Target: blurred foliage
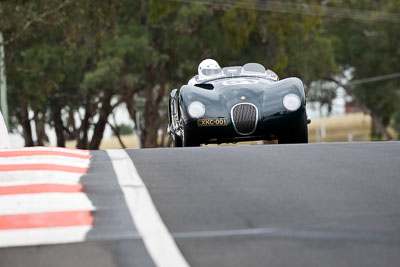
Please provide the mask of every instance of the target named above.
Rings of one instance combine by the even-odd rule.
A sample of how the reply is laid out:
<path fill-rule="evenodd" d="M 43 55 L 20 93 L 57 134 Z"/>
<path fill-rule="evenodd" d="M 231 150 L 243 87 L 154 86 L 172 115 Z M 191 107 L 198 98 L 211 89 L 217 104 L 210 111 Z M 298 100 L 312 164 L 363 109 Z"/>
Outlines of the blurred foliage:
<path fill-rule="evenodd" d="M 379 22 L 372 20 L 348 20 L 330 19 L 325 21 L 327 32 L 335 38 L 334 53 L 336 62 L 342 67 L 342 73 L 348 71 L 352 73 L 352 79 L 354 80 L 394 73 L 400 71 L 400 37 L 399 24 L 391 22 Z M 365 105 L 380 117 L 384 125 L 388 126 L 396 112 L 400 112 L 400 78 L 388 80 L 359 84 L 352 87 L 356 94 Z M 373 0 L 352 0 L 350 1 L 344 1 L 334 6 L 341 7 L 381 11 L 381 12 L 400 14 L 400 2 L 397 0 L 377 1 Z M 373 138 L 381 138 L 381 133 L 377 132 L 376 125 L 372 125 L 372 131 Z"/>
<path fill-rule="evenodd" d="M 141 133 L 141 142 L 144 147 L 158 146 L 157 140 L 158 130 L 166 128 L 165 100 L 170 90 L 187 82 L 196 72 L 198 63 L 205 58 L 214 58 L 223 66 L 244 64 L 248 62 L 258 62 L 275 71 L 280 77 L 299 76 L 305 84 L 310 99 L 331 107 L 336 88 L 320 82 L 324 77 L 340 77 L 349 72 L 357 79 L 392 73 L 400 69 L 400 32 L 396 23 L 327 18 L 299 13 L 266 12 L 254 8 L 259 1 L 246 1 L 250 8 L 226 7 L 158 0 L 138 1 L 118 0 L 100 1 L 90 0 L 74 1 L 70 0 L 56 1 L 45 0 L 31 1 L 2 1 L 1 6 L 0 30 L 5 36 L 8 97 L 12 121 L 22 126 L 27 144 L 33 145 L 31 123 L 36 123 L 32 117 L 40 117 L 57 132 L 58 145 L 63 145 L 63 138 L 76 139 L 80 148 L 98 149 L 109 116 L 117 105 L 126 104 L 137 131 Z M 386 125 L 400 112 L 399 97 L 399 78 L 382 82 L 361 84 L 354 87 L 357 96 L 371 109 L 378 114 Z M 323 1 L 332 7 L 342 7 L 400 13 L 399 1 L 352 0 L 348 1 Z M 315 4 L 322 16 L 323 9 L 316 0 L 293 1 L 293 2 Z"/>
<path fill-rule="evenodd" d="M 122 124 L 118 126 L 119 132 L 120 135 L 123 136 L 128 135 L 132 135 L 134 132 L 134 128 L 129 125 L 122 123 Z"/>
<path fill-rule="evenodd" d="M 400 138 L 400 111 L 399 111 L 395 113 L 393 120 L 393 124 L 394 128 L 396 131 L 398 135 L 397 138 Z"/>

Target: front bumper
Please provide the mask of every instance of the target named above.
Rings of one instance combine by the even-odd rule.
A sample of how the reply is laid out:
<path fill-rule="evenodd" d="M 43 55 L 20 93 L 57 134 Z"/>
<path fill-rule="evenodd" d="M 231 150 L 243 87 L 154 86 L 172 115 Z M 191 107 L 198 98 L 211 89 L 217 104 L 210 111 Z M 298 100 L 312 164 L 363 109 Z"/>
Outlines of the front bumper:
<path fill-rule="evenodd" d="M 213 126 L 199 127 L 197 118 L 186 121 L 186 125 L 198 141 L 199 139 L 201 143 L 218 143 L 233 142 L 257 140 L 271 140 L 282 134 L 286 134 L 304 118 L 305 112 L 305 107 L 302 107 L 296 111 L 290 112 L 285 110 L 271 115 L 267 115 L 259 114 L 255 131 L 249 135 L 244 135 L 237 133 L 233 125 L 231 118 L 227 118 L 227 126 Z"/>

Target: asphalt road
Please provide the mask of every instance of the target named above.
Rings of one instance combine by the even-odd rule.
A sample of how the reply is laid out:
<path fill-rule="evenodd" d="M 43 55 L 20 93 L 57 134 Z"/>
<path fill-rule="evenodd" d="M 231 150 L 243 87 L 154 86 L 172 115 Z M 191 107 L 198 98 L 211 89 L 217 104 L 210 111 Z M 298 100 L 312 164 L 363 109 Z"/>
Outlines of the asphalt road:
<path fill-rule="evenodd" d="M 193 148 L 127 150 L 147 188 L 164 222 L 190 266 L 399 266 L 400 258 L 400 142 L 381 142 L 377 143 L 349 143 L 293 145 L 228 146 Z M 90 199 L 98 209 L 94 213 L 94 226 L 83 243 L 9 248 L 0 249 L 0 266 L 154 266 L 130 215 L 107 154 L 103 151 L 94 151 L 91 167 L 82 182 Z"/>

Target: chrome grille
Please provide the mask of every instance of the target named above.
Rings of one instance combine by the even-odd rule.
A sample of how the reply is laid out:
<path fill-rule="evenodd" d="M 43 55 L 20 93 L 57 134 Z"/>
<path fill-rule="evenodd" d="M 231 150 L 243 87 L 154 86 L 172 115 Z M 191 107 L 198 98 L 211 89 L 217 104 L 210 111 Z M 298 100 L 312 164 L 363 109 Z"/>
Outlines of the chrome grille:
<path fill-rule="evenodd" d="M 237 133 L 243 135 L 248 135 L 254 132 L 256 128 L 258 116 L 258 111 L 256 106 L 252 104 L 248 103 L 241 103 L 234 106 L 231 111 L 232 122 Z"/>

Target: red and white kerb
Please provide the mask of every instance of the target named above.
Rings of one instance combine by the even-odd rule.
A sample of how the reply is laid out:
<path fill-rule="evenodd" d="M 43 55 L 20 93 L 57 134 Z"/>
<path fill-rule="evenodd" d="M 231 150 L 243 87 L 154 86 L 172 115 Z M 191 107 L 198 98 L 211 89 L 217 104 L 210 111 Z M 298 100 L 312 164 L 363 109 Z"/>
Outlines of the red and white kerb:
<path fill-rule="evenodd" d="M 83 190 L 80 178 L 87 173 L 91 157 L 88 150 L 42 147 L 7 150 L 0 150 L 0 247 L 18 246 L 76 242 L 83 241 L 87 232 L 93 227 L 93 217 L 91 213 L 95 208 Z"/>

